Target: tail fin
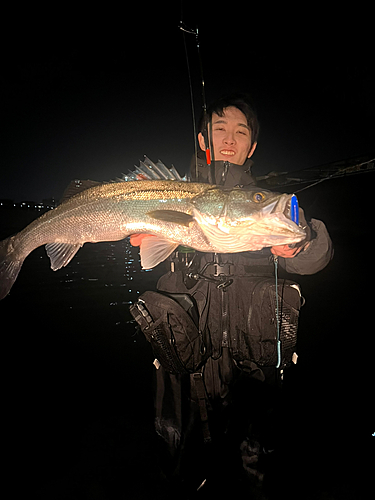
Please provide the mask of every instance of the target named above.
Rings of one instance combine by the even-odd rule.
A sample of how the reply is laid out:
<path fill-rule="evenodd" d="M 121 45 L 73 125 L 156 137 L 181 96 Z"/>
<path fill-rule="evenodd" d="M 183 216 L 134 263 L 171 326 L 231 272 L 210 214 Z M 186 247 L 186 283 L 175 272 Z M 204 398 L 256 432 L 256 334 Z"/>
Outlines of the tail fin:
<path fill-rule="evenodd" d="M 12 244 L 14 237 L 10 237 L 0 242 L 0 300 L 4 298 L 8 294 L 16 279 L 24 260 L 19 261 L 14 259 L 15 255 L 14 249 Z"/>

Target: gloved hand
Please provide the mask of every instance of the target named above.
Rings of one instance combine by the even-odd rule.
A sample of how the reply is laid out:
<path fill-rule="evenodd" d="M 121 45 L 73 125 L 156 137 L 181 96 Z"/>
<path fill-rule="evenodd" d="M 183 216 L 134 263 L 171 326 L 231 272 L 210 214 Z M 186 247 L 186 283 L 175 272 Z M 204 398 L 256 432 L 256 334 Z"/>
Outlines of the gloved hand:
<path fill-rule="evenodd" d="M 304 250 L 309 246 L 309 242 L 305 240 L 302 245 L 292 247 L 292 248 L 288 245 L 283 245 L 275 246 L 271 247 L 271 253 L 277 256 L 283 257 L 286 258 L 292 258 L 294 257 L 303 250 Z"/>
<path fill-rule="evenodd" d="M 154 235 L 148 234 L 134 234 L 130 235 L 130 242 L 132 246 L 140 246 L 142 241 L 145 237 L 154 237 Z"/>
<path fill-rule="evenodd" d="M 310 244 L 311 239 L 315 236 L 312 233 L 310 226 L 306 221 L 303 209 L 299 206 L 299 216 L 300 226 L 305 230 L 306 234 L 306 238 L 302 241 L 294 245 L 283 245 L 275 246 L 271 247 L 271 253 L 277 256 L 287 258 L 293 258 L 302 251 L 306 250 Z"/>

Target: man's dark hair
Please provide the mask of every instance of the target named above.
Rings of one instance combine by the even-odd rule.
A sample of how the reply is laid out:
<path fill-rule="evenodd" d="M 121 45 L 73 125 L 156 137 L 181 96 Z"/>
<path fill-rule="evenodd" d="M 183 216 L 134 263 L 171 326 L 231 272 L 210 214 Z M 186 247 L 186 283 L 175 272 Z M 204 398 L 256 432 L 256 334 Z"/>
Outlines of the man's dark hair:
<path fill-rule="evenodd" d="M 257 142 L 259 133 L 259 124 L 256 113 L 253 109 L 249 95 L 244 93 L 233 93 L 219 98 L 208 106 L 207 113 L 207 120 L 211 121 L 213 113 L 214 113 L 221 117 L 224 115 L 224 110 L 229 107 L 236 107 L 244 114 L 247 120 L 247 123 L 251 131 L 251 138 L 252 144 Z M 205 125 L 204 115 L 202 114 L 198 124 L 199 132 L 203 132 Z"/>

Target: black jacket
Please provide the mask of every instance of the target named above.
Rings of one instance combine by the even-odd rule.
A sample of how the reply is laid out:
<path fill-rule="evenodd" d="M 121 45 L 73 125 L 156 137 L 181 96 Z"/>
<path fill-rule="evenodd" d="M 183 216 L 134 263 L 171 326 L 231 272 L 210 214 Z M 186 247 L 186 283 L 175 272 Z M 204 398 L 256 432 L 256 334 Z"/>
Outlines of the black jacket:
<path fill-rule="evenodd" d="M 255 185 L 255 180 L 251 174 L 251 168 L 254 162 L 249 158 L 242 166 L 223 161 L 215 161 L 214 165 L 215 177 L 213 184 L 222 185 L 229 188 L 237 186 L 244 187 L 252 185 Z M 197 156 L 196 160 L 193 156 L 190 167 L 190 176 L 193 181 L 206 183 L 210 182 L 210 170 L 206 163 L 204 151 L 200 151 Z"/>
<path fill-rule="evenodd" d="M 157 289 L 171 293 L 188 293 L 194 297 L 199 307 L 201 330 L 207 325 L 212 339 L 213 355 L 206 363 L 205 372 L 206 389 L 212 398 L 225 399 L 237 368 L 233 363 L 230 353 L 240 330 L 245 331 L 247 326 L 242 324 L 251 309 L 251 298 L 246 292 L 252 276 L 274 276 L 274 262 L 269 247 L 260 251 L 229 254 L 220 254 L 216 257 L 223 269 L 230 264 L 230 273 L 232 277 L 232 284 L 223 292 L 214 281 L 188 280 L 185 267 L 178 264 L 179 255 L 175 255 L 171 270 L 159 279 Z M 302 208 L 300 211 L 300 224 L 305 228 L 311 243 L 306 250 L 289 259 L 279 257 L 279 263 L 288 273 L 305 274 L 313 274 L 323 269 L 329 262 L 333 255 L 332 243 L 324 223 L 316 219 L 306 222 Z M 215 162 L 215 182 L 226 187 L 243 187 L 255 185 L 255 181 L 251 174 L 251 159 L 241 166 L 221 161 Z M 201 182 L 208 182 L 210 173 L 202 154 L 198 154 L 197 166 L 194 159 L 191 167 L 192 179 Z M 214 260 L 213 254 L 195 252 L 192 269 L 197 272 Z M 247 365 L 253 374 L 263 380 L 263 373 L 253 362 Z M 227 332 L 229 349 L 223 349 L 223 332 Z M 211 265 L 207 269 L 205 274 L 212 277 L 212 271 L 216 267 Z"/>
<path fill-rule="evenodd" d="M 307 222 L 302 209 L 300 207 L 300 224 L 306 230 L 310 244 L 306 249 L 292 258 L 279 258 L 280 265 L 289 273 L 304 275 L 315 274 L 327 266 L 333 256 L 333 248 L 331 239 L 324 223 L 316 219 Z M 227 187 L 243 187 L 255 185 L 255 180 L 251 174 L 252 161 L 249 159 L 241 166 L 222 161 L 215 161 L 215 183 Z M 252 252 L 243 252 L 235 254 L 221 254 L 220 259 L 223 264 L 228 262 L 246 267 L 248 273 L 257 273 L 256 268 L 265 269 L 268 265 L 271 275 L 273 267 L 272 255 L 269 247 L 260 251 Z M 197 162 L 193 159 L 191 165 L 191 179 L 200 182 L 209 182 L 209 169 L 205 161 L 204 152 L 199 152 Z M 201 254 L 201 263 L 212 261 L 212 254 Z M 166 280 L 170 279 L 165 275 Z"/>

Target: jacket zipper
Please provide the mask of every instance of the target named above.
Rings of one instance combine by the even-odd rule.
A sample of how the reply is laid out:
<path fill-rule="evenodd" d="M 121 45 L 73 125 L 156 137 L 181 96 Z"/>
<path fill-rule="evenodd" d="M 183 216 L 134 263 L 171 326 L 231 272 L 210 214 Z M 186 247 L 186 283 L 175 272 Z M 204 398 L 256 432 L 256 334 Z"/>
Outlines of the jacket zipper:
<path fill-rule="evenodd" d="M 229 347 L 228 338 L 229 321 L 228 314 L 228 296 L 226 290 L 224 289 L 226 288 L 222 289 L 222 347 Z"/>
<path fill-rule="evenodd" d="M 221 185 L 224 185 L 230 165 L 230 162 L 226 161 L 224 161 L 223 168 L 223 170 L 221 178 Z"/>

